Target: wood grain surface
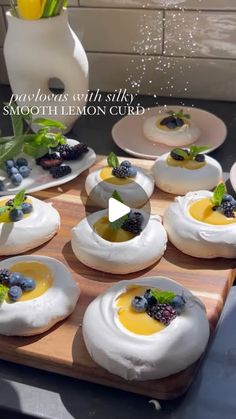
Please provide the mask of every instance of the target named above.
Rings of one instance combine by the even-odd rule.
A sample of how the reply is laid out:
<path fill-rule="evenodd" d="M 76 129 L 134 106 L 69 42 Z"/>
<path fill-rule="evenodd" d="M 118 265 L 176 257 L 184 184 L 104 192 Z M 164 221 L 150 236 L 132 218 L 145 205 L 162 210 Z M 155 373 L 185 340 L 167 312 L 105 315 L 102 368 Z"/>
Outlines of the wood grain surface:
<path fill-rule="evenodd" d="M 71 228 L 75 225 L 85 216 L 84 203 L 86 199 L 84 184 L 88 170 L 75 180 L 58 188 L 51 189 L 35 193 L 35 197 L 52 203 L 61 215 L 61 228 L 58 234 L 48 243 L 28 253 L 32 255 L 44 255 L 53 257 L 63 262 L 71 271 L 81 290 L 81 295 L 75 311 L 66 321 L 62 322 L 45 334 L 27 338 L 11 337 L 1 337 L 0 344 L 0 358 L 6 360 L 62 374 L 145 395 L 159 399 L 169 399 L 177 397 L 184 393 L 191 383 L 198 367 L 199 363 L 191 366 L 183 372 L 163 379 L 144 382 L 128 382 L 107 372 L 93 362 L 87 352 L 82 338 L 81 327 L 84 312 L 89 303 L 100 293 L 119 280 L 133 278 L 161 275 L 169 277 L 177 281 L 190 290 L 201 299 L 206 306 L 212 332 L 214 330 L 235 275 L 235 261 L 222 259 L 208 260 L 193 258 L 183 254 L 169 244 L 165 255 L 158 263 L 143 271 L 123 276 L 108 274 L 90 269 L 79 262 L 75 257 L 72 251 L 70 242 L 71 234 Z M 151 201 L 152 212 L 162 215 L 165 209 L 175 197 L 156 189 Z M 149 170 L 153 163 L 145 160 L 130 159 L 134 164 Z M 105 164 L 104 156 L 98 156 L 96 165 L 89 170 L 91 171 Z"/>

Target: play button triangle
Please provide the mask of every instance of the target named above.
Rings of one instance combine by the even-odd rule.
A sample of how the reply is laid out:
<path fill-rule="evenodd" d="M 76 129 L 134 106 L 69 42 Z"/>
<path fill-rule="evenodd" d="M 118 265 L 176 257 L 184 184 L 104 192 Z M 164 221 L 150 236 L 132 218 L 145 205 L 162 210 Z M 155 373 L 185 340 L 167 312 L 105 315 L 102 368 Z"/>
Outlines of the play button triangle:
<path fill-rule="evenodd" d="M 121 218 L 122 217 L 130 213 L 130 208 L 126 205 L 115 199 L 111 197 L 109 200 L 108 213 L 109 222 L 114 222 Z"/>

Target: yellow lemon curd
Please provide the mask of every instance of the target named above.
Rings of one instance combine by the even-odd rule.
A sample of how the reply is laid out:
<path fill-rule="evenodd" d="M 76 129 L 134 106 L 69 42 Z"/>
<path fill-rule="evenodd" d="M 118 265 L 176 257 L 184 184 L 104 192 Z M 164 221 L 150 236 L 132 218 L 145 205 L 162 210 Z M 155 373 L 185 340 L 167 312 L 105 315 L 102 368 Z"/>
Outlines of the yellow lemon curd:
<path fill-rule="evenodd" d="M 102 216 L 93 226 L 93 228 L 96 233 L 105 240 L 112 242 L 124 242 L 129 240 L 135 237 L 135 234 L 132 233 L 128 231 L 126 231 L 121 228 L 114 230 L 111 227 L 107 216 Z"/>
<path fill-rule="evenodd" d="M 17 3 L 19 15 L 22 18 L 28 20 L 32 20 L 41 19 L 46 1 L 47 0 L 18 0 Z"/>
<path fill-rule="evenodd" d="M 133 179 L 131 178 L 118 178 L 112 175 L 112 167 L 107 166 L 100 170 L 100 178 L 104 181 L 111 184 L 118 185 L 125 185 L 133 182 Z"/>
<path fill-rule="evenodd" d="M 192 170 L 196 170 L 201 168 L 205 166 L 206 164 L 206 162 L 198 162 L 195 160 L 188 160 L 178 161 L 174 159 L 169 155 L 166 160 L 167 165 L 174 167 L 178 167 L 187 169 Z"/>
<path fill-rule="evenodd" d="M 212 207 L 213 205 L 210 198 L 205 198 L 198 200 L 193 203 L 189 206 L 189 212 L 192 217 L 197 220 L 208 224 L 217 225 L 225 225 L 232 224 L 236 223 L 236 218 L 228 218 L 222 213 L 218 211 L 213 211 Z"/>
<path fill-rule="evenodd" d="M 52 271 L 44 264 L 39 262 L 34 261 L 30 262 L 19 262 L 11 266 L 9 269 L 12 272 L 17 272 L 21 274 L 26 277 L 29 277 L 35 280 L 36 286 L 34 290 L 30 291 L 24 291 L 21 297 L 18 301 L 22 301 L 31 300 L 39 297 L 45 293 L 52 285 L 53 281 Z M 6 301 L 10 301 L 8 297 L 7 297 Z"/>
<path fill-rule="evenodd" d="M 167 327 L 157 320 L 150 317 L 146 312 L 142 313 L 135 312 L 132 308 L 131 303 L 132 299 L 136 296 L 140 296 L 144 294 L 147 288 L 143 286 L 132 286 L 134 287 L 127 288 L 127 290 L 117 298 L 116 305 L 119 308 L 118 315 L 119 320 L 124 327 L 131 332 L 140 335 L 151 335 L 155 333 L 159 332 Z"/>
<path fill-rule="evenodd" d="M 12 222 L 9 217 L 9 211 L 5 211 L 4 213 L 0 214 L 0 223 L 10 223 Z M 0 201 L 0 207 L 1 207 L 5 206 L 7 202 L 10 199 L 5 199 Z M 27 198 L 24 202 L 32 204 L 32 202 L 31 200 Z M 32 214 L 24 214 L 24 217 L 22 218 L 26 218 L 30 216 Z"/>

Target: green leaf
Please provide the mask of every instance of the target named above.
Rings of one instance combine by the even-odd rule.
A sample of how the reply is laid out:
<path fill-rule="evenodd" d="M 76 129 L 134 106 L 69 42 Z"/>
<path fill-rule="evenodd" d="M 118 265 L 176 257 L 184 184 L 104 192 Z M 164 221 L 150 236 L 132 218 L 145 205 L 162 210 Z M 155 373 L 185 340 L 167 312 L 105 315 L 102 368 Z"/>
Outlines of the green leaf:
<path fill-rule="evenodd" d="M 118 158 L 114 152 L 111 152 L 108 157 L 107 160 L 108 165 L 109 167 L 113 167 L 114 168 L 119 166 L 119 162 Z"/>
<path fill-rule="evenodd" d="M 41 146 L 25 143 L 23 148 L 23 152 L 28 155 L 35 158 L 36 159 L 41 157 L 48 153 L 48 147 L 44 146 Z"/>
<path fill-rule="evenodd" d="M 0 215 L 1 215 L 7 211 L 8 211 L 10 207 L 8 206 L 4 206 L 0 207 Z"/>
<path fill-rule="evenodd" d="M 15 136 L 19 136 L 23 135 L 23 123 L 24 119 L 20 112 L 20 114 L 19 115 L 12 112 L 10 112 L 11 122 L 12 122 L 13 134 Z M 17 103 L 13 101 L 11 104 L 11 107 L 8 103 L 7 105 L 9 109 L 13 108 L 14 112 L 15 111 L 17 107 Z"/>
<path fill-rule="evenodd" d="M 199 147 L 195 145 L 191 145 L 189 150 L 190 152 L 190 159 L 194 159 L 198 154 L 203 153 L 203 152 L 208 150 L 210 148 L 207 146 L 199 146 Z"/>
<path fill-rule="evenodd" d="M 20 207 L 22 203 L 23 203 L 25 198 L 25 194 L 26 190 L 24 189 L 20 191 L 19 191 L 15 196 L 13 200 L 13 206 L 16 208 Z"/>
<path fill-rule="evenodd" d="M 176 148 L 172 150 L 174 151 L 174 152 L 180 156 L 184 158 L 184 160 L 188 160 L 189 158 L 189 156 L 187 152 L 180 148 Z"/>
<path fill-rule="evenodd" d="M 128 218 L 128 214 L 127 214 L 113 222 L 109 222 L 109 224 L 112 230 L 117 230 L 121 228 L 123 224 Z"/>
<path fill-rule="evenodd" d="M 2 284 L 0 284 L 0 304 L 3 303 L 3 302 L 5 299 L 7 295 L 8 291 L 8 287 L 7 287 Z"/>
<path fill-rule="evenodd" d="M 178 118 L 183 120 L 186 119 L 191 119 L 191 115 L 189 114 L 184 114 L 183 109 L 178 110 L 180 111 L 173 111 L 171 110 L 166 113 L 168 114 L 175 117 L 176 119 Z"/>
<path fill-rule="evenodd" d="M 64 130 L 66 128 L 65 125 L 58 121 L 50 119 L 41 118 L 37 118 L 33 120 L 33 124 L 45 127 L 51 127 L 58 128 L 62 130 Z"/>
<path fill-rule="evenodd" d="M 112 195 L 112 199 L 113 198 L 122 203 L 124 203 L 124 202 L 121 197 L 119 193 L 115 190 L 114 191 Z"/>
<path fill-rule="evenodd" d="M 212 202 L 214 206 L 220 206 L 222 202 L 223 196 L 227 191 L 226 186 L 223 182 L 219 184 L 218 184 L 214 190 L 213 193 Z"/>
<path fill-rule="evenodd" d="M 15 138 L 11 140 L 6 143 L 2 144 L 0 144 L 0 164 L 4 162 L 6 160 L 11 159 L 15 157 L 19 154 L 20 154 L 22 150 L 25 137 L 26 136 L 18 136 L 20 137 L 15 137 Z"/>
<path fill-rule="evenodd" d="M 176 295 L 175 293 L 168 291 L 160 291 L 153 289 L 151 291 L 151 295 L 161 304 L 167 304 L 171 302 L 172 300 Z"/>

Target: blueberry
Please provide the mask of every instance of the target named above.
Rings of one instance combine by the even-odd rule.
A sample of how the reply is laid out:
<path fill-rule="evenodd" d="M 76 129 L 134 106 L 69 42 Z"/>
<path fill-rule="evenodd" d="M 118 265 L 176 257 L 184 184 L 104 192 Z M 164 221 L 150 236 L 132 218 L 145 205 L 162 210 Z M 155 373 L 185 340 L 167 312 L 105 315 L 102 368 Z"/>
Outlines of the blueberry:
<path fill-rule="evenodd" d="M 9 285 L 10 287 L 12 286 L 16 286 L 14 285 L 20 286 L 20 284 L 24 277 L 19 273 L 17 272 L 13 272 L 15 273 L 11 273 L 10 277 L 8 283 L 9 281 Z"/>
<path fill-rule="evenodd" d="M 20 175 L 22 174 L 16 173 L 18 174 L 13 174 L 10 179 L 14 186 L 19 186 L 21 183 L 23 179 L 24 178 Z"/>
<path fill-rule="evenodd" d="M 171 306 L 174 307 L 174 308 L 177 312 L 179 315 L 183 310 L 186 302 L 182 296 L 178 295 L 177 295 L 172 299 L 171 304 Z"/>
<path fill-rule="evenodd" d="M 167 128 L 171 129 L 175 129 L 177 127 L 176 122 L 172 121 L 174 122 L 170 121 L 166 123 Z"/>
<path fill-rule="evenodd" d="M 13 286 L 9 289 L 8 294 L 9 297 L 11 299 L 9 300 L 16 301 L 22 296 L 22 291 L 20 287 L 18 286 Z"/>
<path fill-rule="evenodd" d="M 9 169 L 15 166 L 15 162 L 12 160 L 8 160 L 3 164 L 5 164 L 5 168 L 8 169 Z"/>
<path fill-rule="evenodd" d="M 9 213 L 9 217 L 12 222 L 16 222 L 22 220 L 23 216 L 24 215 L 22 210 L 14 208 L 15 209 L 11 209 Z"/>
<path fill-rule="evenodd" d="M 134 167 L 130 167 L 128 173 L 128 177 L 133 177 L 131 178 L 136 177 L 137 173 L 137 169 Z"/>
<path fill-rule="evenodd" d="M 122 161 L 120 165 L 122 166 L 129 167 L 127 168 L 131 167 L 131 163 L 129 161 L 125 160 L 126 161 Z"/>
<path fill-rule="evenodd" d="M 197 154 L 195 157 L 195 159 L 196 161 L 202 163 L 200 162 L 205 162 L 205 155 L 203 154 Z"/>
<path fill-rule="evenodd" d="M 134 297 L 131 303 L 131 305 L 134 311 L 141 313 L 146 311 L 147 307 L 148 307 L 148 303 L 146 299 L 142 296 L 138 296 Z"/>
<path fill-rule="evenodd" d="M 184 125 L 184 121 L 182 119 L 178 118 L 176 118 L 176 126 L 178 127 L 182 127 Z"/>
<path fill-rule="evenodd" d="M 234 200 L 234 199 L 231 195 L 227 194 L 224 194 L 223 197 L 222 202 L 233 202 Z"/>
<path fill-rule="evenodd" d="M 16 161 L 16 166 L 19 168 L 23 166 L 28 166 L 28 162 L 25 158 L 21 157 L 23 158 L 18 158 Z"/>
<path fill-rule="evenodd" d="M 157 302 L 156 298 L 151 294 L 151 289 L 147 289 L 144 294 L 144 297 L 147 301 L 149 306 L 155 305 Z"/>
<path fill-rule="evenodd" d="M 4 191 L 5 189 L 5 185 L 3 181 L 1 179 L 0 182 L 0 191 Z"/>
<path fill-rule="evenodd" d="M 32 204 L 25 202 L 21 204 L 21 209 L 24 214 L 28 214 L 32 212 L 33 210 L 33 208 Z"/>
<path fill-rule="evenodd" d="M 10 177 L 15 174 L 18 174 L 19 172 L 19 171 L 16 167 L 12 167 L 12 168 L 7 169 L 7 173 L 9 177 Z"/>
<path fill-rule="evenodd" d="M 36 283 L 34 279 L 27 277 L 26 277 L 20 282 L 20 286 L 23 291 L 31 291 L 35 289 L 36 285 Z"/>
<path fill-rule="evenodd" d="M 31 170 L 28 166 L 20 166 L 19 168 L 19 172 L 23 178 L 26 178 L 30 176 Z"/>

